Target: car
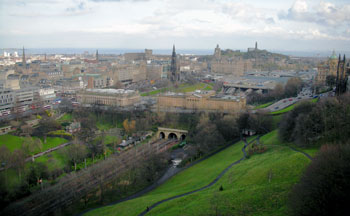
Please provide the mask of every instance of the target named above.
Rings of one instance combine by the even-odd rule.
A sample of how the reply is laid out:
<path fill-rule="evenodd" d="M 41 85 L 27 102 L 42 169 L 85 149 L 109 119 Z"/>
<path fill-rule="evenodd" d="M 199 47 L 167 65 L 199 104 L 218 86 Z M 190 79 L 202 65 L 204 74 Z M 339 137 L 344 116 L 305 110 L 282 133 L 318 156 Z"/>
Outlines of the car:
<path fill-rule="evenodd" d="M 301 99 L 301 97 L 298 97 L 298 99 Z"/>
<path fill-rule="evenodd" d="M 279 109 L 279 107 L 277 106 L 273 109 Z"/>
<path fill-rule="evenodd" d="M 283 100 L 283 103 L 287 102 L 287 100 Z"/>
<path fill-rule="evenodd" d="M 292 101 L 293 101 L 293 98 L 290 98 L 287 100 Z"/>

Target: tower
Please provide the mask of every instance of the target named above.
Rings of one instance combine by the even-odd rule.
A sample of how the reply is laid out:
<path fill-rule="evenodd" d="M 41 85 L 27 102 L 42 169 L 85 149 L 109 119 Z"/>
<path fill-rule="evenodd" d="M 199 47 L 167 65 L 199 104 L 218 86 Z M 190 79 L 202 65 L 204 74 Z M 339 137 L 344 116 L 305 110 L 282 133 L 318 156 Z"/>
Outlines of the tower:
<path fill-rule="evenodd" d="M 177 58 L 175 49 L 175 45 L 173 45 L 172 57 L 171 58 L 170 77 L 171 82 L 175 83 L 175 82 L 179 81 L 179 77 L 177 71 L 177 61 L 176 63 Z"/>
<path fill-rule="evenodd" d="M 218 44 L 217 43 L 217 47 L 216 47 L 214 52 L 214 56 L 217 60 L 221 59 L 221 50 Z"/>
<path fill-rule="evenodd" d="M 99 59 L 98 50 L 96 50 L 96 62 L 99 62 Z"/>
<path fill-rule="evenodd" d="M 25 50 L 23 45 L 22 61 L 23 68 L 24 67 L 26 67 L 26 63 L 25 54 Z"/>
<path fill-rule="evenodd" d="M 339 55 L 339 59 L 337 68 L 336 85 L 336 95 L 338 96 L 346 92 L 347 87 L 347 83 L 348 79 L 346 78 L 348 78 L 346 74 L 346 61 L 345 54 L 342 61 L 341 59 L 341 55 Z"/>
<path fill-rule="evenodd" d="M 258 46 L 256 41 L 255 46 L 255 50 L 258 50 Z"/>

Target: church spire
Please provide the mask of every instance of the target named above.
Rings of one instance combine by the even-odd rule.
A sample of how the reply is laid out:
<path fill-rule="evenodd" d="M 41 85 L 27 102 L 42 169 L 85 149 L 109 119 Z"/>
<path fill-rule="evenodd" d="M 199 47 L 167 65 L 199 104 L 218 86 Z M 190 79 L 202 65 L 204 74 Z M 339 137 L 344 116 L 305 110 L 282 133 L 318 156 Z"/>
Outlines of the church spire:
<path fill-rule="evenodd" d="M 98 63 L 99 59 L 98 48 L 96 51 L 96 60 Z"/>
<path fill-rule="evenodd" d="M 175 82 L 179 81 L 179 77 L 177 73 L 177 64 L 176 60 L 177 60 L 175 48 L 175 45 L 173 45 L 173 49 L 172 53 L 171 62 L 170 72 L 171 72 L 170 76 L 170 80 L 173 82 Z"/>
<path fill-rule="evenodd" d="M 22 60 L 23 67 L 24 66 L 26 66 L 25 51 L 24 46 L 23 47 Z"/>

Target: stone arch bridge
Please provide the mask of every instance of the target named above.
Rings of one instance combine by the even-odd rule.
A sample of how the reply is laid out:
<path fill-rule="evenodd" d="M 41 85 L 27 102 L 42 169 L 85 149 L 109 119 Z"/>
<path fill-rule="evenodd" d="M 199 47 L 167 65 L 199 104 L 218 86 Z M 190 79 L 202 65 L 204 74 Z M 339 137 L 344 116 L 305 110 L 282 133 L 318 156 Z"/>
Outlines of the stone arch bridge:
<path fill-rule="evenodd" d="M 186 137 L 188 133 L 188 131 L 186 130 L 175 129 L 169 128 L 158 127 L 157 137 L 161 139 L 169 139 L 184 140 Z"/>

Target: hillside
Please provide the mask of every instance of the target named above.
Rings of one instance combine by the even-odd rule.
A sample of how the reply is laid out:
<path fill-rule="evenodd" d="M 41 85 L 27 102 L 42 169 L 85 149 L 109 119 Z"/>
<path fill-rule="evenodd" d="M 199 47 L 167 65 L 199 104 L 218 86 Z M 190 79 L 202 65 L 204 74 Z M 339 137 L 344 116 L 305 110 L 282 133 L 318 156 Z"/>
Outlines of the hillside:
<path fill-rule="evenodd" d="M 273 131 L 261 138 L 261 141 L 268 147 L 265 153 L 252 155 L 249 159 L 244 160 L 231 168 L 212 186 L 196 193 L 162 203 L 149 211 L 146 215 L 203 215 L 219 213 L 226 213 L 242 215 L 253 215 L 259 213 L 259 215 L 285 215 L 287 195 L 291 188 L 298 180 L 303 170 L 310 161 L 307 157 L 299 152 L 294 151 L 287 146 L 280 143 L 277 137 L 277 131 Z M 86 215 L 138 215 L 145 210 L 149 206 L 161 200 L 177 195 L 192 191 L 207 185 L 212 181 L 227 167 L 234 162 L 239 160 L 243 155 L 241 149 L 243 145 L 242 141 L 213 156 L 178 174 L 156 189 L 145 195 L 136 199 L 114 205 L 96 209 L 87 213 Z M 314 148 L 307 151 L 314 153 Z M 218 191 L 222 184 L 223 191 Z"/>

